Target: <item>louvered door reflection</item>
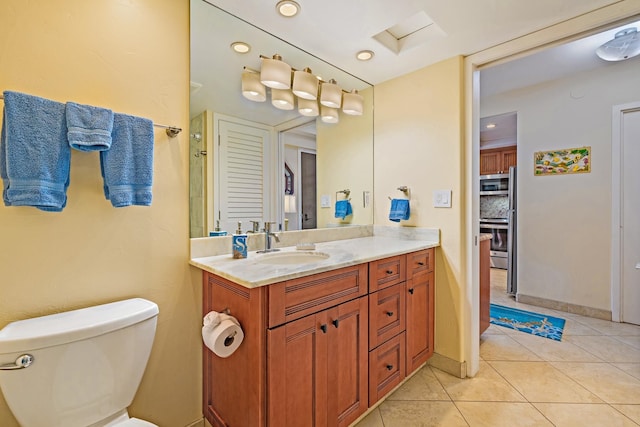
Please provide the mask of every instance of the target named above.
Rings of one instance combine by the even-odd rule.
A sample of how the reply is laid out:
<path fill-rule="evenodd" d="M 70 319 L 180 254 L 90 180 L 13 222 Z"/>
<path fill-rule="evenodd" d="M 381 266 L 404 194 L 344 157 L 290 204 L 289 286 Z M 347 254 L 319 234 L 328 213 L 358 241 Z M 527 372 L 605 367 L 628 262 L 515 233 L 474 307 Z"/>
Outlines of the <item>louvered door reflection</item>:
<path fill-rule="evenodd" d="M 270 134 L 268 130 L 220 120 L 219 125 L 219 158 L 217 163 L 219 168 L 219 216 L 221 228 L 230 232 L 236 229 L 237 222 L 242 221 L 246 228 L 250 221 L 264 221 L 268 216 L 268 196 L 270 192 L 268 175 L 270 154 Z"/>

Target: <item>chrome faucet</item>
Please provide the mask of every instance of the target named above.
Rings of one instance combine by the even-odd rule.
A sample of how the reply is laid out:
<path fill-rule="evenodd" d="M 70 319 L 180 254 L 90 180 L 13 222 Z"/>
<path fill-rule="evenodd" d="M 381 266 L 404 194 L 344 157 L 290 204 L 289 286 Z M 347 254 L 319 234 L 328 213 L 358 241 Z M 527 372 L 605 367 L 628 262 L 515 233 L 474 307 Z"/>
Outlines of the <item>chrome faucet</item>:
<path fill-rule="evenodd" d="M 279 249 L 271 247 L 271 238 L 274 238 L 279 243 L 279 236 L 271 231 L 271 224 L 274 224 L 274 222 L 265 222 L 263 232 L 264 230 L 265 248 L 263 251 L 258 251 L 258 253 L 262 253 L 279 251 Z"/>

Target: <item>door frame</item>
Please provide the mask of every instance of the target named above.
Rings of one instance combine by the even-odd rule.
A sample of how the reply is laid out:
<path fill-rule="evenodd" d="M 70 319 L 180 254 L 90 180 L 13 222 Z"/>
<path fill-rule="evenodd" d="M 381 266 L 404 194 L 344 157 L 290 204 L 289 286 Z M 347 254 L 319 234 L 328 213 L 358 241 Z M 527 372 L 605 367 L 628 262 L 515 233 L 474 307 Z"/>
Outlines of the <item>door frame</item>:
<path fill-rule="evenodd" d="M 611 233 L 611 304 L 612 320 L 616 322 L 620 322 L 624 321 L 622 310 L 622 300 L 623 296 L 622 281 L 622 178 L 623 120 L 624 114 L 628 112 L 640 110 L 640 101 L 617 105 L 612 106 L 612 181 L 611 192 L 612 196 Z"/>

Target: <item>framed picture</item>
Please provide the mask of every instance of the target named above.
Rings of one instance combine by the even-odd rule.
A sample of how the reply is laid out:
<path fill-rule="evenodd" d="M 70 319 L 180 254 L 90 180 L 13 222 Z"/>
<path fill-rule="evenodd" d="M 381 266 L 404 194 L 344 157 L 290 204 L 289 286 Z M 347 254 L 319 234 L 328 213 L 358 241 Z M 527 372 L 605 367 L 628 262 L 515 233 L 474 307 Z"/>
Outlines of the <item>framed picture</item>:
<path fill-rule="evenodd" d="M 551 175 L 560 175 L 580 173 L 589 173 L 591 162 L 591 147 L 581 147 L 579 148 L 574 148 L 549 151 L 543 151 L 534 153 L 534 176 Z"/>
<path fill-rule="evenodd" d="M 294 175 L 293 173 L 286 163 L 285 164 L 285 194 L 289 195 L 293 195 L 294 193 L 294 185 L 293 183 L 294 179 Z"/>

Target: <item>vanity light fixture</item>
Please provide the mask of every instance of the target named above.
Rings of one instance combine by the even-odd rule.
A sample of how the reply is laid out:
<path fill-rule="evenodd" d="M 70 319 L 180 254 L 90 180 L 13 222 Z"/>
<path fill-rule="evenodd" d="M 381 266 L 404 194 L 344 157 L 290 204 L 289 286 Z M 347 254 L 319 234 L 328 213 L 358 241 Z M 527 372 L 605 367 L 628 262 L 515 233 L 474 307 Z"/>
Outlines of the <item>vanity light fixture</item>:
<path fill-rule="evenodd" d="M 362 96 L 355 89 L 350 92 L 343 93 L 343 103 L 342 110 L 345 114 L 352 115 L 357 115 L 359 116 L 363 114 L 363 108 L 364 100 Z"/>
<path fill-rule="evenodd" d="M 273 58 L 261 57 L 262 59 L 260 78 L 262 84 L 268 87 L 276 89 L 291 89 L 291 66 L 283 61 L 281 55 L 275 54 Z"/>
<path fill-rule="evenodd" d="M 244 54 L 248 53 L 251 49 L 250 45 L 244 42 L 238 41 L 236 42 L 235 42 L 230 45 L 233 50 L 237 53 Z"/>
<path fill-rule="evenodd" d="M 280 15 L 288 18 L 293 17 L 298 14 L 300 10 L 300 6 L 297 2 L 290 0 L 281 0 L 276 4 L 276 9 Z"/>
<path fill-rule="evenodd" d="M 310 100 L 302 98 L 298 98 L 298 111 L 301 115 L 309 117 L 316 117 L 319 113 L 319 109 L 318 104 L 316 100 Z"/>
<path fill-rule="evenodd" d="M 260 81 L 260 76 L 258 73 L 245 69 L 242 74 L 242 93 L 244 97 L 252 101 L 259 102 L 264 102 L 266 99 L 266 88 Z"/>
<path fill-rule="evenodd" d="M 300 98 L 311 100 L 316 100 L 317 98 L 319 84 L 319 80 L 312 74 L 311 69 L 307 67 L 303 70 L 297 70 L 294 72 L 293 83 L 293 93 Z"/>
<path fill-rule="evenodd" d="M 294 107 L 294 102 L 295 102 L 293 93 L 288 89 L 275 89 L 271 88 L 271 101 L 273 106 L 279 109 L 284 110 L 292 110 Z"/>
<path fill-rule="evenodd" d="M 370 50 L 361 50 L 363 51 L 359 51 L 356 55 L 356 58 L 361 61 L 367 61 L 372 59 L 374 55 L 374 52 Z"/>
<path fill-rule="evenodd" d="M 325 106 L 321 105 L 320 109 L 320 113 L 321 119 L 324 123 L 334 124 L 339 122 L 339 113 L 338 109 Z"/>
<path fill-rule="evenodd" d="M 334 108 L 340 108 L 342 101 L 342 89 L 337 84 L 336 80 L 332 79 L 328 81 L 330 82 L 325 82 L 321 85 L 320 102 L 323 106 Z"/>

